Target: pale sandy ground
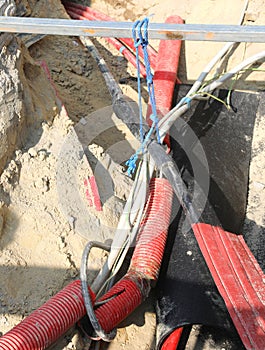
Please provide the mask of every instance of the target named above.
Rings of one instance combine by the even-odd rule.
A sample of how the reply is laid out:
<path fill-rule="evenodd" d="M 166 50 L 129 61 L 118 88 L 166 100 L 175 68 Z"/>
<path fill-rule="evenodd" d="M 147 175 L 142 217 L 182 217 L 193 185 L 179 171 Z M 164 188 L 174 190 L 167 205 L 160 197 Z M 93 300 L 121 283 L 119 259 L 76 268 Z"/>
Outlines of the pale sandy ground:
<path fill-rule="evenodd" d="M 70 218 L 65 216 L 60 210 L 60 195 L 57 190 L 57 167 L 58 155 L 65 136 L 72 122 L 63 114 L 59 114 L 54 101 L 48 101 L 54 105 L 54 122 L 45 122 L 31 134 L 23 148 L 17 150 L 13 157 L 14 163 L 9 163 L 1 177 L 1 185 L 9 195 L 10 203 L 3 216 L 4 222 L 0 242 L 0 330 L 3 334 L 11 328 L 74 278 L 78 276 L 82 251 L 86 242 L 76 231 Z M 69 117 L 75 122 L 92 112 L 111 103 L 102 79 L 93 62 L 72 38 L 60 38 L 48 37 L 30 49 L 35 60 L 45 59 L 52 71 L 52 76 L 69 113 Z M 120 20 L 135 20 L 145 15 L 153 14 L 152 21 L 163 22 L 170 14 L 178 14 L 188 23 L 237 24 L 243 6 L 245 1 L 211 0 L 163 1 L 111 1 L 93 0 L 91 6 Z M 152 305 L 146 302 L 141 309 L 129 318 L 119 330 L 117 337 L 107 348 L 113 350 L 125 349 L 134 350 L 155 349 L 155 317 Z M 265 130 L 264 119 L 261 115 L 256 126 L 253 147 L 256 151 L 251 166 L 250 192 L 247 219 L 254 221 L 264 229 L 265 224 L 264 213 L 265 190 L 264 141 Z M 215 53 L 222 47 L 223 43 L 195 42 L 186 42 L 183 46 L 179 74 L 179 78 L 184 82 L 192 83 Z M 245 24 L 250 25 L 254 24 L 265 25 L 265 0 L 255 0 L 250 2 Z M 134 70 L 111 49 L 111 55 L 106 54 L 115 77 L 120 78 L 129 74 L 135 75 Z M 228 68 L 234 66 L 245 58 L 264 49 L 264 44 L 248 44 L 240 46 L 228 63 Z M 236 86 L 246 90 L 264 89 L 264 70 L 249 74 L 244 82 L 238 82 Z M 62 9 L 56 1 L 39 1 L 35 15 L 64 17 Z M 64 339 L 55 345 L 53 349 L 87 349 L 76 332 L 72 330 Z M 192 340 L 186 349 L 193 350 L 214 350 L 210 341 L 196 346 Z M 97 270 L 103 261 L 104 255 L 95 254 L 92 260 L 91 270 Z M 124 92 L 132 98 L 136 98 L 135 84 L 122 85 Z M 111 213 L 107 212 L 104 223 L 111 226 L 111 216 L 117 213 L 113 208 Z M 33 79 L 37 88 L 41 91 L 42 85 L 34 74 Z M 112 134 L 113 139 L 102 146 L 107 148 L 116 141 Z M 82 69 L 89 73 L 83 78 Z M 98 219 L 94 225 L 98 229 Z"/>

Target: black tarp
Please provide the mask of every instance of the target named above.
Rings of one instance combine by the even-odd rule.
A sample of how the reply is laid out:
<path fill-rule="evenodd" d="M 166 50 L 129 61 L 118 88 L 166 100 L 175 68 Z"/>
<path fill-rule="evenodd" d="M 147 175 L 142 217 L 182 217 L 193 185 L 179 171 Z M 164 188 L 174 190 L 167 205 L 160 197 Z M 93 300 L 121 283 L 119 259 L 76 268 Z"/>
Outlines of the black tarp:
<path fill-rule="evenodd" d="M 231 107 L 229 111 L 225 105 L 213 98 L 206 101 L 201 101 L 194 107 L 180 120 L 175 123 L 171 130 L 171 141 L 173 152 L 173 156 L 196 203 L 203 211 L 201 221 L 214 225 L 221 224 L 225 230 L 236 233 L 241 233 L 244 220 L 247 201 L 249 165 L 251 156 L 251 147 L 255 120 L 258 109 L 262 108 L 261 103 L 264 93 L 256 93 L 231 92 Z M 175 329 L 184 325 L 201 324 L 205 337 L 209 336 L 216 345 L 216 349 L 222 348 L 225 340 L 226 349 L 240 350 L 244 348 L 227 311 L 224 302 L 217 289 L 184 214 L 176 201 L 164 259 L 157 288 L 157 318 L 158 322 L 157 343 L 159 348 L 166 337 Z M 184 96 L 190 87 L 182 84 L 177 91 L 177 100 Z M 214 93 L 220 100 L 226 100 L 229 91 L 221 90 Z M 253 251 L 254 256 L 259 254 L 259 262 L 264 261 L 263 270 L 265 262 L 260 251 Z M 251 244 L 251 237 L 247 236 L 247 243 Z M 208 200 L 204 203 L 206 196 Z"/>

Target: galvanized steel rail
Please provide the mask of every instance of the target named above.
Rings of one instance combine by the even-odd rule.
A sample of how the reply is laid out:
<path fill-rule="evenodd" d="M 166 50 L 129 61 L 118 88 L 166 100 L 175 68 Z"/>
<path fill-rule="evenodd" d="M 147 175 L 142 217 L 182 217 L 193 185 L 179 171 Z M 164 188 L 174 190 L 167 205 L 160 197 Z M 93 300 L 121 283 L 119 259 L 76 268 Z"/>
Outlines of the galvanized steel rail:
<path fill-rule="evenodd" d="M 61 35 L 78 36 L 105 37 L 128 38 L 132 36 L 132 22 L 111 22 L 79 20 L 56 19 L 20 17 L 8 17 L 0 16 L 0 32 L 23 33 Z M 149 39 L 173 39 L 195 41 L 208 41 L 231 42 L 265 42 L 265 26 L 218 25 L 194 24 L 179 24 L 157 23 L 150 23 L 148 29 Z"/>

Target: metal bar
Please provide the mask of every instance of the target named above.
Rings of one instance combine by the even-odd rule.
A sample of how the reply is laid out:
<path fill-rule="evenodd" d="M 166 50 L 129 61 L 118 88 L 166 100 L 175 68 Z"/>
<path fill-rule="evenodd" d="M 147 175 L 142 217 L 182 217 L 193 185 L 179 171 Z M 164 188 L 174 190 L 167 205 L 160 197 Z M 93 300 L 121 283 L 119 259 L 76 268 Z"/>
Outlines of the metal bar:
<path fill-rule="evenodd" d="M 57 19 L 37 18 L 6 17 L 0 16 L 0 32 L 25 33 L 42 34 L 79 36 L 104 37 L 128 38 L 132 36 L 131 32 L 133 24 L 132 22 L 113 22 Z M 243 42 L 265 42 L 265 26 L 250 26 L 228 25 L 182 24 L 156 23 L 150 23 L 148 31 L 150 39 L 169 39 L 197 41 Z"/>

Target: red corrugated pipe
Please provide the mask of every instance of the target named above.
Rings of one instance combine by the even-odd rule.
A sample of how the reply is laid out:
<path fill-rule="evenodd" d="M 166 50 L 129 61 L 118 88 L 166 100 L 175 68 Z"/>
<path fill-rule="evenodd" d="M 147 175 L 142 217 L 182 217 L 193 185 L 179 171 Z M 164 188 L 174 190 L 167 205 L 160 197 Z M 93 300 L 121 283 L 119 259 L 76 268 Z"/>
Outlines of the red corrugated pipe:
<path fill-rule="evenodd" d="M 181 83 L 177 77 L 177 73 L 179 65 L 180 52 L 181 48 L 181 40 L 161 40 L 159 46 L 157 61 L 157 64 L 153 79 L 156 103 L 158 117 L 161 118 L 170 111 L 171 108 L 175 85 L 177 83 Z M 184 22 L 182 18 L 176 15 L 167 18 L 166 23 L 184 24 Z M 151 111 L 151 107 L 149 103 L 147 111 L 147 121 L 151 126 L 152 122 L 150 119 Z M 170 148 L 169 136 L 167 135 L 164 140 L 164 141 L 168 146 Z"/>
<path fill-rule="evenodd" d="M 19 324 L 0 338 L 0 350 L 40 350 L 45 349 L 59 338 L 81 318 L 86 314 L 82 293 L 80 280 L 71 283 L 58 293 L 42 306 L 27 317 Z M 91 297 L 94 301 L 94 296 L 92 292 L 90 292 Z"/>
<path fill-rule="evenodd" d="M 180 82 L 177 77 L 177 75 L 179 64 L 181 45 L 181 40 L 161 40 L 159 45 L 157 63 L 156 69 L 153 77 L 157 110 L 160 115 L 163 116 L 169 112 L 172 106 L 172 101 L 174 90 L 175 84 Z M 182 18 L 176 15 L 167 18 L 165 22 L 166 23 L 183 24 L 184 22 Z"/>
<path fill-rule="evenodd" d="M 105 302 L 96 309 L 95 314 L 101 326 L 105 332 L 109 332 L 125 318 L 145 299 L 149 292 L 151 281 L 156 281 L 161 263 L 167 236 L 167 231 L 170 221 L 173 192 L 169 183 L 166 179 L 158 178 L 151 180 L 150 187 L 150 191 L 144 214 L 131 263 L 129 270 L 125 277 L 120 281 L 97 302 Z M 85 308 L 84 301 L 81 290 L 80 281 L 75 281 L 62 290 L 41 307 L 23 320 L 22 322 L 0 338 L 0 350 L 44 350 L 60 337 L 81 318 L 85 315 Z M 94 301 L 94 294 L 90 291 L 91 300 Z"/>
<path fill-rule="evenodd" d="M 99 303 L 116 295 L 117 296 L 96 309 L 95 313 L 103 329 L 108 333 L 118 324 L 146 298 L 150 289 L 150 283 L 157 280 L 158 275 L 164 253 L 164 249 L 167 237 L 167 232 L 170 221 L 173 193 L 172 189 L 167 179 L 157 178 L 151 180 L 150 187 L 150 192 L 145 211 L 138 236 L 134 253 L 132 257 L 129 270 L 125 277 L 106 293 L 99 301 Z"/>
<path fill-rule="evenodd" d="M 67 12 L 72 18 L 79 19 L 97 20 L 106 21 L 115 21 L 114 19 L 96 10 L 86 6 L 66 1 L 63 1 L 63 3 Z M 104 38 L 109 42 L 126 57 L 126 59 L 135 66 L 135 58 L 132 54 L 128 48 L 135 52 L 135 48 L 133 40 L 129 38 L 123 38 L 118 40 L 113 38 Z M 150 62 L 152 69 L 155 70 L 157 61 L 157 52 L 149 45 L 148 51 Z M 139 47 L 139 54 L 143 59 L 143 52 L 141 47 Z M 83 18 L 79 18 L 76 16 L 83 16 Z"/>

